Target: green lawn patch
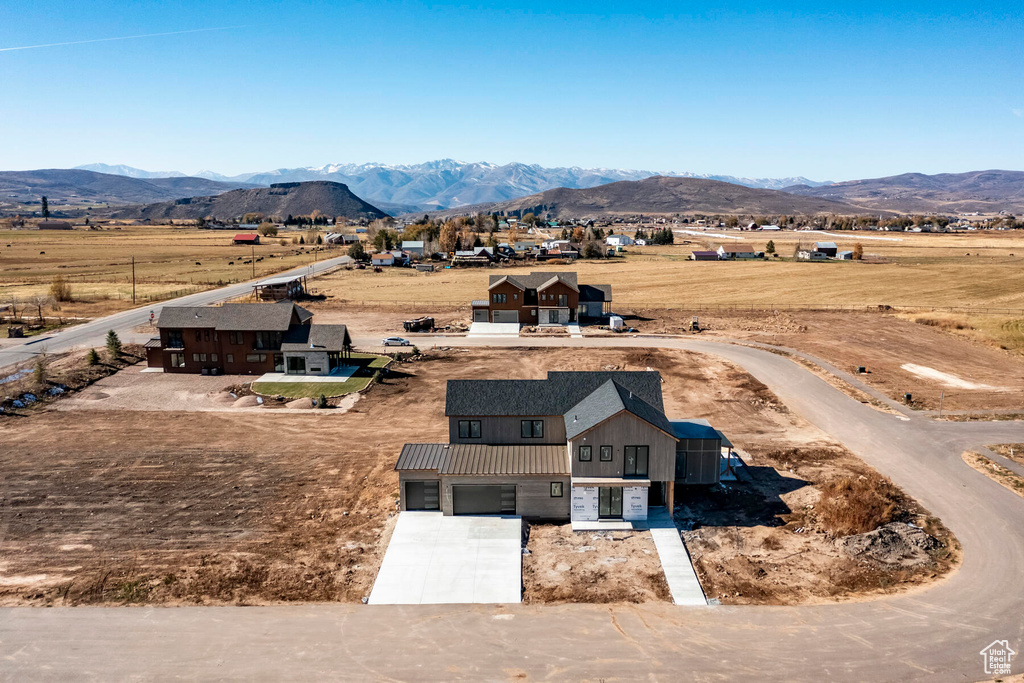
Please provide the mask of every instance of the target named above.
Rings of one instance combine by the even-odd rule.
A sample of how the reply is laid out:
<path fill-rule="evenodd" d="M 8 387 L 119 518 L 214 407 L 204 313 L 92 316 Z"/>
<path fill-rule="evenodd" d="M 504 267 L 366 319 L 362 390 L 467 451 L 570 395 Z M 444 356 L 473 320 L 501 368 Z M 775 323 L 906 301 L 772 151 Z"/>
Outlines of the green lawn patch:
<path fill-rule="evenodd" d="M 391 361 L 389 357 L 363 353 L 353 353 L 350 362 L 358 366 L 358 370 L 348 379 L 343 381 L 301 382 L 254 382 L 251 389 L 256 393 L 269 396 L 283 396 L 287 398 L 317 398 L 322 394 L 328 397 L 341 396 L 362 390 L 369 384 L 375 372 L 387 366 Z"/>

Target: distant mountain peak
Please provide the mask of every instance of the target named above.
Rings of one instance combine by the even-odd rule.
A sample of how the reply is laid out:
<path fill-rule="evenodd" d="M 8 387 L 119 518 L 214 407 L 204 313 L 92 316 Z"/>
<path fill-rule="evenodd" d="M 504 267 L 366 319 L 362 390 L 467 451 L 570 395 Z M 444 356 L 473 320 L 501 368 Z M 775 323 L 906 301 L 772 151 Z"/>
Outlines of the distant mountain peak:
<path fill-rule="evenodd" d="M 684 177 L 718 180 L 755 188 L 778 189 L 794 185 L 819 186 L 825 184 L 802 178 L 756 179 L 684 172 L 661 172 L 635 169 L 589 168 L 577 166 L 553 167 L 517 162 L 498 164 L 485 161 L 467 162 L 449 158 L 444 158 L 417 164 L 387 164 L 375 162 L 358 164 L 330 163 L 317 166 L 286 168 L 228 176 L 209 170 L 198 171 L 195 176 L 221 182 L 248 183 L 267 186 L 273 183 L 327 180 L 346 184 L 359 196 L 375 203 L 419 207 L 455 206 L 502 201 L 561 187 L 584 189 L 621 180 L 640 180 L 651 176 Z M 123 175 L 147 172 L 129 167 L 108 166 L 105 172 Z"/>

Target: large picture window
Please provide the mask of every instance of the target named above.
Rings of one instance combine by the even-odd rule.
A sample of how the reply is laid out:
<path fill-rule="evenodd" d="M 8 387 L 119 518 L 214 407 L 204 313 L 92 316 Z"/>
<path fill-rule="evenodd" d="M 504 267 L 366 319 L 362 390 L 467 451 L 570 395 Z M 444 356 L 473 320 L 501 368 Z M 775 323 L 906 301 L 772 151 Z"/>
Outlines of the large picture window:
<path fill-rule="evenodd" d="M 543 420 L 521 420 L 521 438 L 543 438 Z"/>
<path fill-rule="evenodd" d="M 481 438 L 481 421 L 477 420 L 461 420 L 458 422 L 459 436 L 461 438 Z"/>
<path fill-rule="evenodd" d="M 647 476 L 649 463 L 649 447 L 645 445 L 643 446 L 626 446 L 624 452 L 625 457 L 624 476 Z"/>
<path fill-rule="evenodd" d="M 492 299 L 493 303 L 503 304 L 507 302 L 507 294 L 500 294 L 496 293 L 492 295 Z"/>

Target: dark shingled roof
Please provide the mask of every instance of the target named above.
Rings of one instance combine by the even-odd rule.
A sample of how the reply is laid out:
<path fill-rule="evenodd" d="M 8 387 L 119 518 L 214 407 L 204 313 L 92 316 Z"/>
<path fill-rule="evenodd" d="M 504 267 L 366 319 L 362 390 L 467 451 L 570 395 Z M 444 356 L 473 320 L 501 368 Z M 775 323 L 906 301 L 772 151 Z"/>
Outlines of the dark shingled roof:
<path fill-rule="evenodd" d="M 192 307 L 166 306 L 162 308 L 157 324 L 157 328 L 205 328 L 223 331 L 287 331 L 294 321 L 304 323 L 312 318 L 312 313 L 291 302 L 279 302 L 274 304 L 245 303 Z"/>
<path fill-rule="evenodd" d="M 622 411 L 626 411 L 673 436 L 673 426 L 662 411 L 644 401 L 635 393 L 619 384 L 615 379 L 609 379 L 566 412 L 564 418 L 567 438 L 572 439 Z"/>
<path fill-rule="evenodd" d="M 608 372 L 559 372 L 551 371 L 546 380 L 449 380 L 447 384 L 445 416 L 533 416 L 562 415 L 607 381 L 613 379 L 627 391 L 631 391 L 659 411 L 664 411 L 661 388 L 661 375 L 654 371 Z"/>
<path fill-rule="evenodd" d="M 571 473 L 566 445 L 504 445 L 462 444 L 405 444 L 396 465 L 396 470 L 435 470 L 441 475 L 567 475 Z"/>
<path fill-rule="evenodd" d="M 489 288 L 504 278 L 524 289 L 539 289 L 546 284 L 553 280 L 561 281 L 574 289 L 578 289 L 576 272 L 532 272 L 527 275 L 491 275 L 489 278 Z"/>
<path fill-rule="evenodd" d="M 282 341 L 281 350 L 295 352 L 309 350 L 332 351 L 341 351 L 352 344 L 345 325 L 329 324 L 331 325 L 311 324 L 292 327 L 285 335 Z"/>
<path fill-rule="evenodd" d="M 579 285 L 579 302 L 612 302 L 612 294 L 611 285 Z"/>

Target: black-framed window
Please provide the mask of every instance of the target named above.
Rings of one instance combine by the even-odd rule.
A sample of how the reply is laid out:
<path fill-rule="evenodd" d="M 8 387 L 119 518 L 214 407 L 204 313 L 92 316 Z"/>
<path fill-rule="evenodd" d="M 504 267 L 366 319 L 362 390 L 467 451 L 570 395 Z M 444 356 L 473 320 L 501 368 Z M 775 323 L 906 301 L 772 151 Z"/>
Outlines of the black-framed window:
<path fill-rule="evenodd" d="M 507 294 L 502 294 L 496 293 L 492 295 L 492 299 L 493 303 L 498 303 L 503 304 L 507 302 Z"/>
<path fill-rule="evenodd" d="M 202 341 L 202 331 L 198 329 L 195 332 L 195 341 L 199 342 Z"/>
<path fill-rule="evenodd" d="M 563 497 L 563 482 L 550 482 L 550 497 Z"/>
<path fill-rule="evenodd" d="M 521 438 L 543 438 L 543 420 L 521 420 Z"/>
<path fill-rule="evenodd" d="M 170 348 L 184 348 L 182 330 L 167 330 L 168 346 Z"/>
<path fill-rule="evenodd" d="M 600 460 L 604 462 L 609 462 L 613 460 L 613 447 L 609 445 L 602 445 L 600 448 Z"/>
<path fill-rule="evenodd" d="M 579 448 L 579 452 L 578 456 L 580 462 L 588 462 L 592 460 L 592 446 L 588 445 L 580 445 Z"/>
<path fill-rule="evenodd" d="M 241 345 L 243 342 L 243 336 L 242 332 L 238 331 L 233 331 L 229 333 L 229 340 L 231 344 L 236 345 Z"/>
<path fill-rule="evenodd" d="M 647 476 L 649 469 L 649 447 L 645 445 L 643 446 L 626 446 L 624 450 L 625 465 L 624 466 L 624 476 Z"/>
<path fill-rule="evenodd" d="M 477 420 L 459 420 L 458 422 L 459 438 L 481 438 L 481 421 Z"/>

